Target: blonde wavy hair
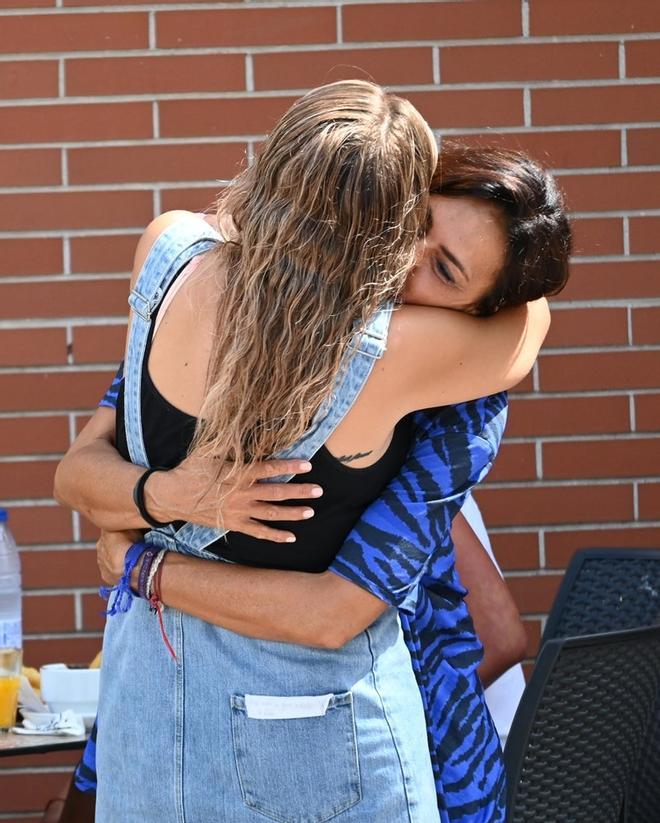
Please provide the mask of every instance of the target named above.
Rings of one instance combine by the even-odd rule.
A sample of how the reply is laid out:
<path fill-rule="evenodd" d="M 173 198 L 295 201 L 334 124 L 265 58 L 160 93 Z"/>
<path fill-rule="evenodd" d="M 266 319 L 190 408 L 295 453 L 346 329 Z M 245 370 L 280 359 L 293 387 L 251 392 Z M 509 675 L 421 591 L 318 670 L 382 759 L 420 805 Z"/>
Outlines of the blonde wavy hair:
<path fill-rule="evenodd" d="M 332 390 L 344 351 L 352 336 L 383 303 L 396 298 L 414 261 L 415 243 L 426 224 L 428 193 L 437 155 L 432 134 L 417 110 L 408 102 L 371 83 L 357 80 L 337 82 L 312 90 L 294 103 L 267 138 L 255 162 L 235 178 L 218 200 L 218 216 L 231 215 L 236 235 L 208 253 L 208 266 L 219 276 L 216 333 L 209 366 L 205 399 L 191 448 L 220 461 L 233 461 L 233 476 L 248 462 L 269 457 L 298 440 Z"/>

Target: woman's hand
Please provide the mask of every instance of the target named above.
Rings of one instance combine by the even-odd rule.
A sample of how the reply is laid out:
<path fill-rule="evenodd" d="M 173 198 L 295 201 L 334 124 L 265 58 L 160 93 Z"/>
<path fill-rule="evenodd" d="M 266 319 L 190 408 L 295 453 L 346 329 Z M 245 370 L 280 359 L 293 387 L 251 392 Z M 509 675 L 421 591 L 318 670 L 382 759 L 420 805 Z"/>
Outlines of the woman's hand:
<path fill-rule="evenodd" d="M 256 538 L 282 542 L 292 542 L 296 538 L 291 532 L 273 529 L 258 520 L 276 520 L 297 521 L 313 517 L 313 509 L 308 506 L 279 505 L 282 501 L 313 499 L 321 496 L 323 490 L 315 484 L 285 483 L 263 483 L 258 481 L 282 475 L 305 473 L 311 469 L 309 462 L 298 460 L 272 460 L 255 463 L 245 470 L 238 483 L 228 483 L 223 480 L 226 473 L 216 480 L 217 467 L 212 458 L 203 458 L 193 453 L 172 470 L 155 473 L 149 477 L 144 490 L 147 511 L 158 521 L 165 522 L 180 520 L 211 527 L 240 532 Z"/>
<path fill-rule="evenodd" d="M 125 531 L 114 531 L 102 530 L 96 545 L 97 551 L 97 562 L 103 582 L 107 585 L 115 586 L 124 573 L 125 557 L 126 553 L 131 545 L 143 539 L 143 533 L 137 530 Z"/>

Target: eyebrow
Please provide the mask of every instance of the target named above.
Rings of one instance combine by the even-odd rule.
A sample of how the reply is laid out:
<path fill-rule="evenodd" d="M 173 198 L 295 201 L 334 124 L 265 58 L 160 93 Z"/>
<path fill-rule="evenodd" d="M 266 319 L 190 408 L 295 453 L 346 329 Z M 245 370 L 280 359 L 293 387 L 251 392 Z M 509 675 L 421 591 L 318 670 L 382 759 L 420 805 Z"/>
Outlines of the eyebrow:
<path fill-rule="evenodd" d="M 463 266 L 457 258 L 450 251 L 446 246 L 440 244 L 440 248 L 446 256 L 461 272 L 467 281 L 471 280 L 470 279 L 465 270 Z"/>

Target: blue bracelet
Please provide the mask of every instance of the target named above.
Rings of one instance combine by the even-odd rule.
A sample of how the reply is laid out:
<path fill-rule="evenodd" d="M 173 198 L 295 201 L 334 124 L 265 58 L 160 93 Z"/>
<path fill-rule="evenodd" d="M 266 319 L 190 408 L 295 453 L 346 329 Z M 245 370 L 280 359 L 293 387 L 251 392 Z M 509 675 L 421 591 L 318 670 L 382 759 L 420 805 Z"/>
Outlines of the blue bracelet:
<path fill-rule="evenodd" d="M 109 604 L 109 609 L 103 613 L 107 616 L 113 616 L 118 613 L 125 613 L 130 609 L 134 596 L 130 586 L 131 574 L 140 558 L 146 549 L 146 545 L 141 541 L 130 546 L 126 553 L 125 558 L 124 572 L 116 586 L 110 587 L 101 587 L 98 592 L 102 598 L 108 600 L 114 593 L 114 597 Z"/>

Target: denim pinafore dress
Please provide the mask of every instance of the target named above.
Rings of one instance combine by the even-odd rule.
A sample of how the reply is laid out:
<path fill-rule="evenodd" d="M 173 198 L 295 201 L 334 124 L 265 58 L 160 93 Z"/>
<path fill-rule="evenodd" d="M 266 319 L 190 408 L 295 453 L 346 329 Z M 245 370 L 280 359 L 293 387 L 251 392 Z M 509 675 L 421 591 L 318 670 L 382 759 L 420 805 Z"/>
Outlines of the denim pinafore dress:
<path fill-rule="evenodd" d="M 168 607 L 163 614 L 166 631 L 177 655 L 174 662 L 162 642 L 158 622 L 145 600 L 135 599 L 129 611 L 108 618 L 104 638 L 97 746 L 98 781 L 96 815 L 98 823 L 302 823 L 386 821 L 390 823 L 434 823 L 439 817 L 422 703 L 396 610 L 389 607 L 375 623 L 339 649 L 329 650 L 245 637 Z M 133 314 L 126 364 L 125 419 L 128 446 L 134 463 L 148 466 L 140 417 L 141 373 L 151 316 L 176 273 L 193 257 L 210 249 L 220 238 L 200 218 L 191 216 L 169 227 L 154 243 L 129 300 Z M 352 405 L 385 347 L 391 306 L 377 312 L 365 330 L 354 338 L 352 356 L 346 357 L 330 401 L 321 408 L 301 440 L 281 455 L 309 459 L 321 447 Z M 173 525 L 147 533 L 147 543 L 220 563 L 207 549 L 223 532 L 187 523 L 176 532 Z"/>

